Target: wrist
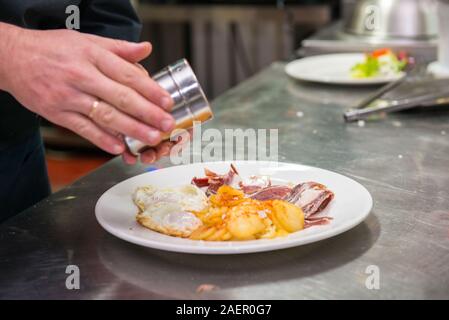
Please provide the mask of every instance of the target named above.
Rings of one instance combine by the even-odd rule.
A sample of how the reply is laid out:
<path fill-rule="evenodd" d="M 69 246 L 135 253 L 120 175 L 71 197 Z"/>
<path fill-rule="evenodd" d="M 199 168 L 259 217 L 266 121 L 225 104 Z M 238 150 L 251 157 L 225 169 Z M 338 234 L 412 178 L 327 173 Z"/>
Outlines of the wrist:
<path fill-rule="evenodd" d="M 14 60 L 18 58 L 18 56 L 16 53 L 16 49 L 19 39 L 23 36 L 22 34 L 25 29 L 10 24 L 2 23 L 0 21 L 0 86 L 0 90 L 8 91 L 8 79 L 12 76 L 11 72 L 13 71 Z"/>

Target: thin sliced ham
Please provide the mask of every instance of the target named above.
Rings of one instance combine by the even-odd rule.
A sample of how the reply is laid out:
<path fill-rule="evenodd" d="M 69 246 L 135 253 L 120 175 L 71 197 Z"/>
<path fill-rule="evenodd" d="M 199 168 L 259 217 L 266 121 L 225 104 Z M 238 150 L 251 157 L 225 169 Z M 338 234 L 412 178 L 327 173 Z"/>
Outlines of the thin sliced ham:
<path fill-rule="evenodd" d="M 252 176 L 240 182 L 239 185 L 240 188 L 246 195 L 250 195 L 255 193 L 258 191 L 271 186 L 271 181 L 269 177 L 265 176 Z"/>
<path fill-rule="evenodd" d="M 329 203 L 334 197 L 334 193 L 325 186 L 321 184 L 314 182 L 306 182 L 297 185 L 292 189 L 290 193 L 282 199 L 301 207 L 304 213 L 306 219 L 322 211 Z"/>
<path fill-rule="evenodd" d="M 266 187 L 260 190 L 253 194 L 249 195 L 249 197 L 253 199 L 262 201 L 267 200 L 271 200 L 282 199 L 286 196 L 291 193 L 291 188 L 287 186 L 277 185 L 276 186 L 272 186 Z"/>
<path fill-rule="evenodd" d="M 325 225 L 329 223 L 334 218 L 330 217 L 310 217 L 306 219 L 305 220 L 304 228 L 313 227 L 311 226 L 320 225 Z"/>
<path fill-rule="evenodd" d="M 241 179 L 240 178 L 238 172 L 235 167 L 231 163 L 230 169 L 228 173 L 223 175 L 220 175 L 206 168 L 205 170 L 205 177 L 200 178 L 194 177 L 191 182 L 194 185 L 200 188 L 207 187 L 206 195 L 215 194 L 220 187 L 224 185 L 235 185 L 239 183 Z"/>

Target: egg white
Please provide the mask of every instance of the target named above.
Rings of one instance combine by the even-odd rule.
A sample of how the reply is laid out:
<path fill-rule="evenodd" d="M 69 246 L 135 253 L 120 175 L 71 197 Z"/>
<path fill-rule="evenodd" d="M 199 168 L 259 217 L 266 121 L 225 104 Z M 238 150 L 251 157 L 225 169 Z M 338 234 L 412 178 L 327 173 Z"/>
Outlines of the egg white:
<path fill-rule="evenodd" d="M 177 187 L 167 188 L 159 188 L 151 185 L 137 188 L 133 195 L 133 201 L 139 207 L 139 212 L 136 218 L 142 225 L 151 229 L 165 234 L 177 236 L 187 237 L 202 224 L 201 220 L 196 217 L 191 211 L 201 211 L 208 207 L 208 199 L 205 193 L 200 189 L 192 185 L 185 185 Z"/>

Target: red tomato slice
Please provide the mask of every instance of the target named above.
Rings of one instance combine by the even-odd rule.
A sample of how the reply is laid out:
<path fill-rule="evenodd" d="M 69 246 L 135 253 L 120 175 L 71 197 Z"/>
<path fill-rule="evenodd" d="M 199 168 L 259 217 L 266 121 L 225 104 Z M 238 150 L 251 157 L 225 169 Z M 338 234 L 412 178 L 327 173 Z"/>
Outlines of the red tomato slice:
<path fill-rule="evenodd" d="M 374 51 L 371 53 L 372 57 L 377 58 L 383 55 L 387 54 L 391 52 L 391 50 L 387 48 L 381 48 L 383 49 L 378 49 Z"/>

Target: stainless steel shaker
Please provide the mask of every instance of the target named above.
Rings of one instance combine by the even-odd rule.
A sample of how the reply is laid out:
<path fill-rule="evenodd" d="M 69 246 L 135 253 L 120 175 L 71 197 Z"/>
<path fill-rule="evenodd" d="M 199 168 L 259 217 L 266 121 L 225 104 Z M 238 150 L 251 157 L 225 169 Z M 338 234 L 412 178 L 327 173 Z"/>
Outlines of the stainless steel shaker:
<path fill-rule="evenodd" d="M 175 120 L 176 125 L 176 129 L 188 129 L 192 127 L 194 121 L 204 122 L 212 118 L 213 114 L 208 101 L 194 73 L 186 59 L 182 59 L 166 67 L 152 77 L 157 83 L 169 93 L 174 101 L 174 106 L 171 113 Z M 136 156 L 148 147 L 146 144 L 130 137 L 125 137 L 125 142 L 130 152 Z M 168 133 L 162 138 L 166 140 L 170 138 L 170 133 Z"/>

